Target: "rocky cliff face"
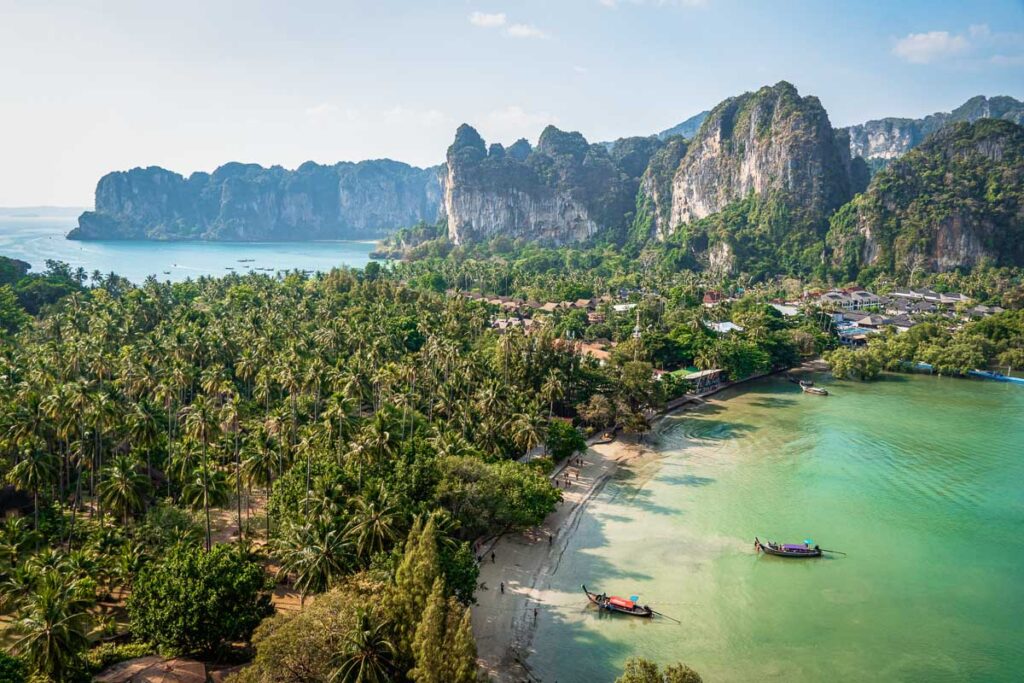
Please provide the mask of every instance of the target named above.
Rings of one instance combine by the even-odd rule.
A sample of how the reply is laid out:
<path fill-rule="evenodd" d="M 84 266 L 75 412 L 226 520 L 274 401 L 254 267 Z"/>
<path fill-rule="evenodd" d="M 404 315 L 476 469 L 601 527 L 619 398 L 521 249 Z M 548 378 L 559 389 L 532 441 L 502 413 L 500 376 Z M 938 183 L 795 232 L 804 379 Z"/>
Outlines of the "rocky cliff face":
<path fill-rule="evenodd" d="M 158 167 L 140 168 L 105 175 L 97 186 L 95 211 L 83 213 L 78 227 L 68 235 L 74 239 L 196 239 L 240 241 L 375 238 L 420 221 L 436 221 L 441 207 L 441 187 L 437 169 L 420 169 L 386 159 L 324 166 L 309 161 L 292 172 L 277 166 L 268 168 L 252 164 L 229 163 L 209 173 L 196 172 L 187 178 Z"/>
<path fill-rule="evenodd" d="M 871 121 L 846 128 L 850 137 L 850 152 L 853 157 L 862 157 L 870 162 L 874 160 L 884 162 L 875 166 L 881 166 L 886 161 L 898 158 L 918 145 L 929 135 L 948 125 L 959 122 L 972 122 L 984 118 L 1004 119 L 1019 124 L 1024 123 L 1024 103 L 1007 96 L 990 97 L 975 96 L 951 112 L 936 113 L 920 119 L 898 118 L 887 118 Z"/>
<path fill-rule="evenodd" d="M 941 270 L 975 266 L 984 261 L 999 265 L 1024 265 L 1024 128 L 1009 121 L 984 119 L 971 124 L 959 123 L 945 126 L 913 150 L 874 176 L 866 192 L 833 216 L 828 239 L 833 265 L 848 275 L 866 267 L 905 272 L 917 268 Z"/>
<path fill-rule="evenodd" d="M 781 194 L 792 198 L 805 214 L 815 220 L 821 220 L 851 197 L 848 154 L 835 144 L 834 133 L 824 109 L 816 97 L 801 97 L 791 83 L 782 83 L 729 99 L 714 108 L 689 146 L 673 178 L 670 217 L 671 225 L 684 224 L 720 211 L 728 205 L 749 195 Z"/>
<path fill-rule="evenodd" d="M 603 230 L 621 230 L 634 198 L 638 180 L 627 171 L 645 168 L 649 152 L 658 146 L 656 140 L 642 142 L 637 140 L 622 146 L 618 163 L 603 145 L 590 145 L 579 133 L 561 131 L 551 126 L 544 130 L 534 150 L 522 139 L 506 150 L 500 145 L 493 145 L 488 149 L 476 130 L 465 124 L 459 128 L 447 155 L 447 171 L 444 184 L 444 210 L 448 221 L 449 237 L 456 244 L 499 236 L 537 240 L 557 244 L 583 241 Z"/>

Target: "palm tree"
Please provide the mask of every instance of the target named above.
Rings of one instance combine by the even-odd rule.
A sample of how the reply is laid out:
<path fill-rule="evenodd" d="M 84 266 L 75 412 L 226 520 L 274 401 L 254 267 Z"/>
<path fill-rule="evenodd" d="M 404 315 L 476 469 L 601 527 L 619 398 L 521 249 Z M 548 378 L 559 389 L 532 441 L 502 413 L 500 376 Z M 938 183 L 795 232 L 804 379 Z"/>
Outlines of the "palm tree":
<path fill-rule="evenodd" d="M 74 666 L 81 652 L 89 646 L 87 636 L 90 620 L 88 610 L 94 601 L 88 590 L 88 582 L 74 580 L 67 582 L 57 572 L 47 572 L 41 575 L 36 587 L 24 597 L 12 625 L 15 633 L 21 636 L 14 644 L 13 650 L 25 659 L 31 668 L 56 680 L 63 680 Z"/>
<path fill-rule="evenodd" d="M 549 419 L 553 418 L 553 409 L 555 401 L 563 397 L 565 392 L 564 384 L 560 374 L 556 370 L 552 370 L 548 374 L 541 388 L 541 395 L 549 401 Z"/>
<path fill-rule="evenodd" d="M 367 611 L 361 609 L 357 614 L 355 627 L 345 636 L 341 650 L 331 659 L 335 669 L 330 680 L 334 683 L 384 683 L 395 680 L 398 649 L 389 637 L 389 624 L 382 620 L 375 623 Z"/>
<path fill-rule="evenodd" d="M 388 496 L 382 484 L 378 496 L 378 500 L 369 502 L 361 496 L 356 498 L 354 502 L 355 509 L 345 532 L 346 537 L 354 543 L 357 555 L 366 562 L 376 554 L 384 551 L 398 536 L 396 525 L 399 519 L 399 509 L 388 500 Z"/>
<path fill-rule="evenodd" d="M 21 459 L 8 474 L 8 481 L 23 490 L 32 491 L 35 529 L 39 527 L 39 490 L 52 483 L 57 467 L 54 457 L 42 449 L 42 444 L 33 444 L 24 451 Z"/>
<path fill-rule="evenodd" d="M 199 464 L 191 473 L 182 486 L 181 501 L 194 510 L 203 509 L 207 514 L 207 544 L 209 545 L 210 528 L 209 523 L 209 508 L 226 504 L 230 498 L 230 489 L 225 472 L 220 469 L 208 469 Z"/>
<path fill-rule="evenodd" d="M 240 434 L 241 428 L 239 420 L 239 413 L 237 403 L 237 396 L 233 396 L 231 400 L 227 401 L 221 409 L 220 416 L 221 421 L 220 427 L 224 432 L 232 434 L 236 485 L 236 497 L 237 525 L 240 542 L 243 537 L 243 529 L 241 509 L 242 493 L 242 469 L 240 457 Z"/>
<path fill-rule="evenodd" d="M 139 471 L 140 463 L 129 455 L 118 455 L 105 469 L 105 475 L 99 487 L 98 493 L 104 504 L 115 514 L 120 513 L 124 526 L 128 525 L 131 514 L 143 508 L 150 489 L 150 478 Z"/>
<path fill-rule="evenodd" d="M 28 529 L 26 520 L 21 517 L 7 517 L 0 529 L 0 564 L 14 568 L 30 549 L 39 542 L 38 532 L 34 529 Z"/>
<path fill-rule="evenodd" d="M 347 573 L 350 565 L 349 560 L 348 543 L 343 530 L 331 519 L 318 518 L 303 524 L 288 524 L 273 543 L 274 553 L 281 563 L 278 576 L 295 575 L 294 585 L 300 592 L 300 604 L 304 604 L 306 594 L 323 592 Z"/>
<path fill-rule="evenodd" d="M 542 416 L 535 409 L 531 409 L 526 412 L 516 414 L 513 419 L 516 432 L 516 445 L 523 453 L 527 453 L 545 442 L 545 422 Z"/>
<path fill-rule="evenodd" d="M 199 470 L 204 480 L 202 486 L 204 493 L 202 497 L 206 524 L 206 548 L 209 552 L 211 545 L 211 527 L 209 505 L 209 498 L 210 485 L 206 478 L 210 471 L 207 454 L 208 446 L 211 436 L 218 426 L 213 404 L 209 401 L 205 395 L 200 395 L 185 409 L 186 415 L 185 428 L 190 437 L 200 441 L 202 448 L 202 462 Z"/>

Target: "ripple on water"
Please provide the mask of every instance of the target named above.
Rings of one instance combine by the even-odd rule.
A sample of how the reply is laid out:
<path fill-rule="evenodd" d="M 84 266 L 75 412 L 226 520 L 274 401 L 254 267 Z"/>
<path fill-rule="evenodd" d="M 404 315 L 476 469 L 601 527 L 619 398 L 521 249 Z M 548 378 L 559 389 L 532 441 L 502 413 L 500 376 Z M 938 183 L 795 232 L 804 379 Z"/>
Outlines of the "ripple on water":
<path fill-rule="evenodd" d="M 768 381 L 709 410 L 670 418 L 657 435 L 663 458 L 645 463 L 635 475 L 616 480 L 590 507 L 552 580 L 570 596 L 582 579 L 618 593 L 634 594 L 684 623 L 645 628 L 617 619 L 599 620 L 587 612 L 541 624 L 530 663 L 542 680 L 567 683 L 611 680 L 627 656 L 637 653 L 665 663 L 683 659 L 711 680 L 1015 680 L 1024 662 L 1019 642 L 1024 642 L 1024 555 L 1018 537 L 1024 521 L 1024 459 L 1024 390 L 1013 394 L 978 383 L 925 377 L 909 377 L 874 384 L 834 383 L 829 398 L 810 400 L 783 382 Z M 755 534 L 795 540 L 808 538 L 850 554 L 820 561 L 790 561 L 755 555 L 750 545 Z"/>

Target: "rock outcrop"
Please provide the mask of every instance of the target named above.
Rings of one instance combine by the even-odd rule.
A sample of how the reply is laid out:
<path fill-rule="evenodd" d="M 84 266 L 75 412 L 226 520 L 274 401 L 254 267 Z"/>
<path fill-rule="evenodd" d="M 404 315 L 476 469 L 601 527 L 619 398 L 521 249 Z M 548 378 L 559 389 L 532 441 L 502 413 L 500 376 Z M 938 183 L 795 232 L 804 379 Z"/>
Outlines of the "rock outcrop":
<path fill-rule="evenodd" d="M 157 166 L 107 174 L 97 183 L 95 211 L 83 213 L 78 227 L 68 235 L 73 239 L 145 239 L 176 240 L 187 239 L 256 241 L 376 238 L 421 221 L 436 222 L 440 210 L 442 194 L 438 169 L 419 169 L 390 159 L 324 166 L 309 161 L 292 172 L 277 166 L 266 168 L 253 164 L 229 163 L 210 173 L 196 172 L 187 178 Z"/>
<path fill-rule="evenodd" d="M 622 145 L 618 163 L 603 145 L 587 143 L 582 135 L 547 126 L 534 150 L 522 139 L 507 149 L 495 144 L 488 149 L 475 129 L 463 123 L 447 153 L 447 171 L 444 184 L 444 207 L 451 242 L 458 244 L 499 236 L 558 244 L 583 241 L 602 231 L 621 231 L 633 204 L 639 177 L 634 177 L 646 167 L 648 155 L 659 145 L 655 139 L 636 139 Z"/>
<path fill-rule="evenodd" d="M 672 225 L 684 224 L 720 211 L 728 205 L 749 195 L 766 195 L 772 191 L 790 197 L 808 217 L 824 221 L 831 212 L 851 198 L 851 185 L 847 172 L 849 157 L 836 143 L 827 114 L 815 96 L 801 97 L 791 83 L 782 83 L 726 100 L 713 109 L 697 134 L 689 143 L 686 153 L 673 178 L 670 217 Z"/>
<path fill-rule="evenodd" d="M 929 135 L 950 124 L 961 122 L 972 122 L 984 118 L 1004 119 L 1019 124 L 1024 123 L 1024 103 L 1007 96 L 990 97 L 975 96 L 953 111 L 936 113 L 920 119 L 900 118 L 887 118 L 871 121 L 846 128 L 850 137 L 850 149 L 852 157 L 862 157 L 870 162 L 876 168 L 893 159 L 898 158 L 918 145 Z"/>
<path fill-rule="evenodd" d="M 828 241 L 833 265 L 848 276 L 867 266 L 891 272 L 919 269 L 944 270 L 973 267 L 984 261 L 997 265 L 1024 266 L 1024 128 L 1007 120 L 982 119 L 972 124 L 960 123 L 945 126 L 911 151 L 875 175 L 866 191 L 832 217 Z"/>

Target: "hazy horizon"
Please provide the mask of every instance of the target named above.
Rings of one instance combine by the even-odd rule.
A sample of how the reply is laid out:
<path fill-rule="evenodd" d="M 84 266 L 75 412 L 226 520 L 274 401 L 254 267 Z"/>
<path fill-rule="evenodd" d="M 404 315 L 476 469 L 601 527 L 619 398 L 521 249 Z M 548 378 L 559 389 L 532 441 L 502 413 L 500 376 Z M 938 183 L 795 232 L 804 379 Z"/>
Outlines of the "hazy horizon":
<path fill-rule="evenodd" d="M 167 6 L 122 2 L 29 2 L 0 0 L 0 73 L 11 96 L 0 114 L 6 161 L 0 168 L 0 206 L 90 206 L 97 179 L 111 171 L 157 165 L 185 175 L 235 161 L 293 168 L 308 160 L 323 164 L 386 157 L 421 167 L 440 163 L 459 123 L 470 123 L 489 141 L 535 140 L 546 124 L 581 132 L 591 142 L 659 132 L 740 93 L 785 79 L 821 100 L 836 128 L 888 116 L 918 117 L 955 108 L 974 95 L 1024 97 L 1024 4 L 1011 0 L 970 3 L 911 1 L 894 6 L 879 2 L 826 6 L 806 0 L 783 6 L 745 5 L 734 0 L 567 0 L 561 3 L 439 2 L 329 3 L 313 0 L 283 7 L 268 3 L 201 3 L 189 0 Z"/>

